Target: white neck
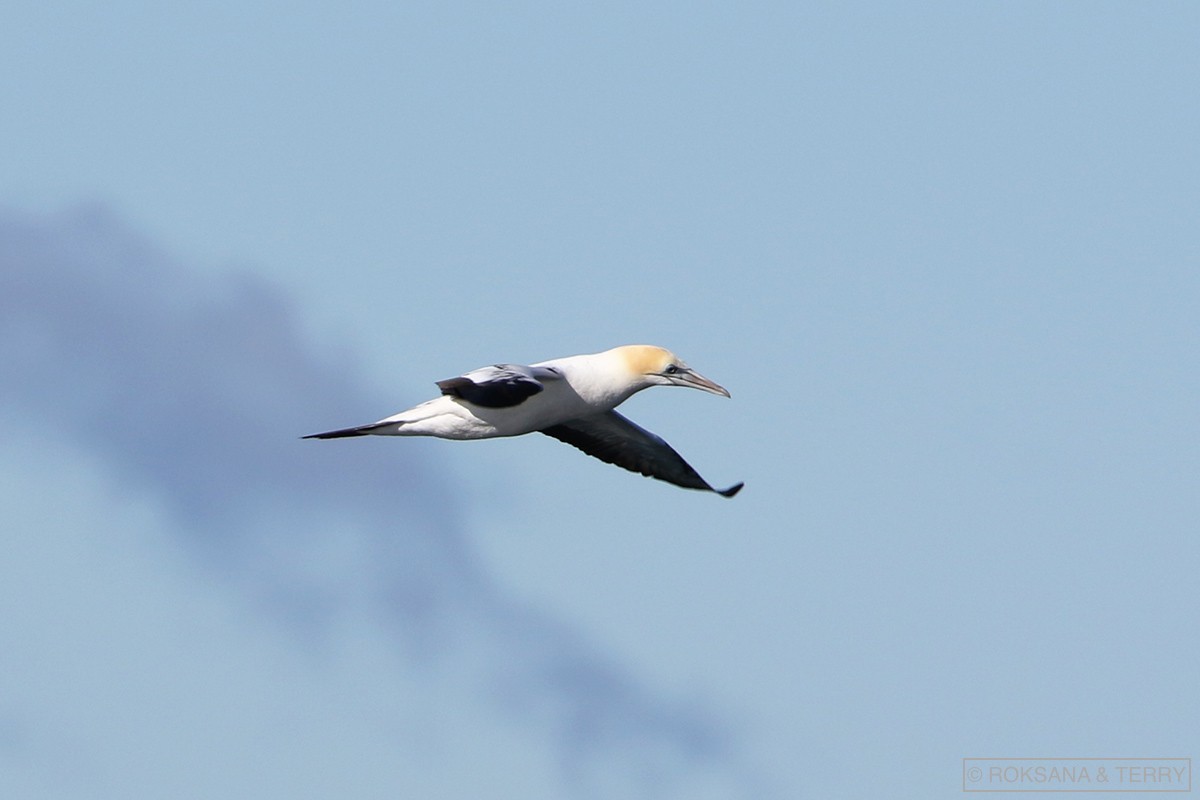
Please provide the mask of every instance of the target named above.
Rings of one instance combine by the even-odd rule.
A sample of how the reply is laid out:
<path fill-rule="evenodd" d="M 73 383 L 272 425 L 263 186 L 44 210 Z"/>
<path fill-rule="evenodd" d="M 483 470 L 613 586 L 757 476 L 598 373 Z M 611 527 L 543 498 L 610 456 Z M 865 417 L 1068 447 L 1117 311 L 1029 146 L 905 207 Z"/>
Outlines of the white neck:
<path fill-rule="evenodd" d="M 545 362 L 538 366 L 555 367 L 561 371 L 573 390 L 586 402 L 593 407 L 611 409 L 623 402 L 635 393 L 651 385 L 644 377 L 630 372 L 626 360 L 612 350 L 599 353 L 568 357 Z"/>

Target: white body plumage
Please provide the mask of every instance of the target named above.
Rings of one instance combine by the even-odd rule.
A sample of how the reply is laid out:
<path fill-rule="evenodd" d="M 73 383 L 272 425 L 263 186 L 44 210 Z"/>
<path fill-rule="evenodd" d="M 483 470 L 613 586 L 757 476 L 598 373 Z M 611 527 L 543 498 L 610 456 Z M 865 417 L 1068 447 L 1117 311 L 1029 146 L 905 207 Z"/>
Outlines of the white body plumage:
<path fill-rule="evenodd" d="M 475 439 L 523 435 L 579 417 L 610 411 L 636 392 L 653 384 L 645 381 L 645 376 L 635 373 L 621 353 L 615 349 L 600 353 L 559 358 L 524 367 L 505 365 L 481 368 L 465 374 L 463 378 L 483 384 L 507 373 L 520 372 L 541 383 L 543 390 L 515 405 L 503 407 L 486 407 L 452 395 L 443 395 L 382 420 L 375 424 L 392 423 L 372 432 L 380 435 L 425 436 L 452 439 Z"/>
<path fill-rule="evenodd" d="M 707 489 L 732 497 L 742 484 L 723 490 L 712 489 L 666 442 L 616 413 L 614 409 L 636 392 L 654 385 L 688 386 L 728 397 L 727 390 L 695 372 L 670 352 L 657 346 L 631 345 L 592 354 L 555 359 L 530 365 L 499 364 L 475 370 L 437 383 L 443 395 L 371 424 L 310 435 L 303 438 L 338 438 L 363 435 L 424 436 L 462 440 L 504 437 L 542 431 L 605 461 L 688 488 Z"/>

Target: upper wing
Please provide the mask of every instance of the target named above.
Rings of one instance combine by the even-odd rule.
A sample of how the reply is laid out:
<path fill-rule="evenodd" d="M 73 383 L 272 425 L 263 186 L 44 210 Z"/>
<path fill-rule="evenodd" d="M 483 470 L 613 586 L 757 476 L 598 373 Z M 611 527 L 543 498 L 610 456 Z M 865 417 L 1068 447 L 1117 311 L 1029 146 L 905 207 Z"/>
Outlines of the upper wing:
<path fill-rule="evenodd" d="M 544 389 L 543 382 L 562 377 L 556 369 L 543 367 L 532 367 L 508 364 L 499 364 L 471 371 L 461 376 L 440 381 L 436 384 L 444 395 L 453 396 L 482 407 L 498 408 L 515 406 Z"/>
<path fill-rule="evenodd" d="M 541 432 L 575 447 L 606 462 L 686 488 L 713 491 L 727 497 L 733 497 L 745 484 L 740 483 L 723 490 L 714 489 L 672 448 L 661 438 L 635 424 L 615 411 L 573 420 L 543 429 Z"/>

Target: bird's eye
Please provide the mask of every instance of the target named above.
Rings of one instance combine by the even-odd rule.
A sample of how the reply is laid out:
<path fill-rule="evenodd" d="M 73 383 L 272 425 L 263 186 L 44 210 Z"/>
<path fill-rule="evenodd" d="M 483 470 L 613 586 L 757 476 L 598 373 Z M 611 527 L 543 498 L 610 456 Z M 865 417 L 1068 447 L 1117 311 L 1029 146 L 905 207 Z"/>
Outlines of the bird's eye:
<path fill-rule="evenodd" d="M 663 374 L 669 375 L 673 375 L 679 373 L 680 369 L 677 365 L 671 364 L 666 367 Z"/>

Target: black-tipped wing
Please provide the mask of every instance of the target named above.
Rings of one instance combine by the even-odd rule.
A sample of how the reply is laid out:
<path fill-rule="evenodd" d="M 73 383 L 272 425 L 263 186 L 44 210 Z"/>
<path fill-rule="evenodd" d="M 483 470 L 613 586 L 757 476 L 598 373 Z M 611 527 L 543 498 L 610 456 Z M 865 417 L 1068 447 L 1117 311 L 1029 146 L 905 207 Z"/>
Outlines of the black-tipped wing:
<path fill-rule="evenodd" d="M 543 381 L 560 377 L 558 371 L 551 368 L 537 368 L 506 364 L 498 364 L 493 366 L 478 369 L 461 376 L 440 381 L 436 384 L 444 395 L 452 396 L 482 407 L 499 408 L 516 406 L 544 389 Z"/>
<path fill-rule="evenodd" d="M 743 487 L 742 482 L 721 491 L 713 488 L 669 445 L 660 437 L 640 427 L 615 411 L 610 411 L 603 414 L 592 416 L 545 428 L 541 432 L 577 448 L 605 462 L 686 488 L 713 491 L 726 497 L 732 497 Z"/>

